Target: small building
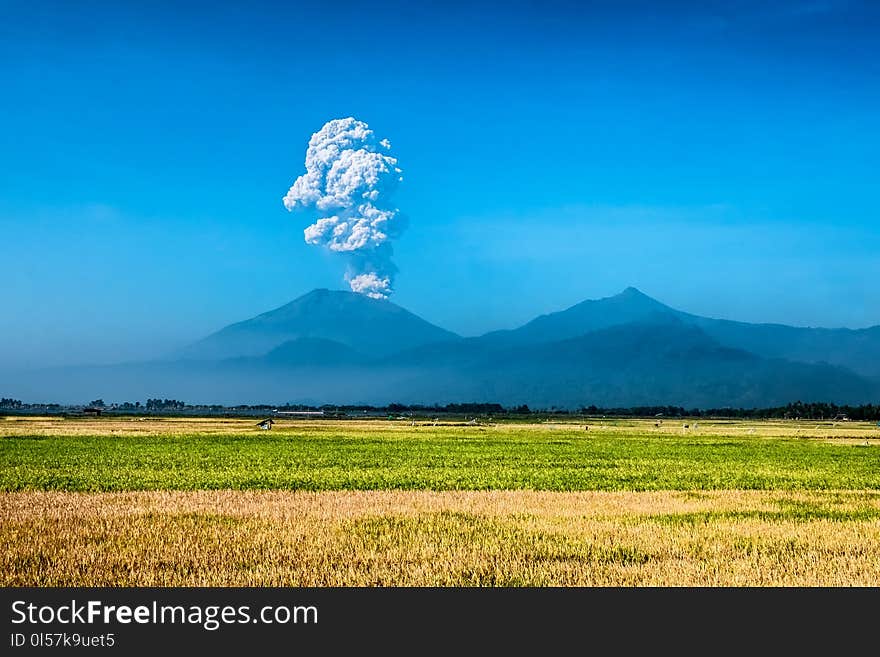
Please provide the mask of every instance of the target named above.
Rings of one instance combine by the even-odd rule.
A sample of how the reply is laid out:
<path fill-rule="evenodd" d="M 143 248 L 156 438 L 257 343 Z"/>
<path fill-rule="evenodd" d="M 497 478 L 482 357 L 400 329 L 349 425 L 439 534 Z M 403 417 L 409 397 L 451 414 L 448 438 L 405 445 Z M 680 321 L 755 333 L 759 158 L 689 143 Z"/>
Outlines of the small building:
<path fill-rule="evenodd" d="M 97 416 L 101 415 L 103 409 L 96 407 L 87 407 L 82 410 L 85 415 Z"/>
<path fill-rule="evenodd" d="M 262 430 L 270 430 L 274 423 L 274 419 L 268 418 L 257 424 Z"/>

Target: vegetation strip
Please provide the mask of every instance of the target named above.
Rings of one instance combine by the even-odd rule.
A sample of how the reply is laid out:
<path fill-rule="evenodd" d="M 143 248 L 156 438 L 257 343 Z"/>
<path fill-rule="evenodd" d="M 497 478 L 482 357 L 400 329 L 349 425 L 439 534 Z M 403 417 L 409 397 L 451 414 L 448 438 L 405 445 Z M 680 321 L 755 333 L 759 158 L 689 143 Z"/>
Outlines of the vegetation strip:
<path fill-rule="evenodd" d="M 787 490 L 880 489 L 880 430 L 867 424 L 821 425 L 814 423 L 698 423 L 600 420 L 592 425 L 555 423 L 449 426 L 403 422 L 280 422 L 270 431 L 262 431 L 251 421 L 167 421 L 103 420 L 87 422 L 0 420 L 0 490 L 122 491 L 127 490 L 493 490 L 524 489 L 566 491 L 583 490 L 707 490 L 736 489 Z"/>
<path fill-rule="evenodd" d="M 611 585 L 752 585 L 831 586 L 876 585 L 880 577 L 880 493 L 867 491 L 778 492 L 760 491 L 634 492 L 432 491 L 252 492 L 233 491 L 165 492 L 109 493 L 23 492 L 0 495 L 0 584 L 7 586 L 251 585 L 336 586 L 385 585 Z"/>

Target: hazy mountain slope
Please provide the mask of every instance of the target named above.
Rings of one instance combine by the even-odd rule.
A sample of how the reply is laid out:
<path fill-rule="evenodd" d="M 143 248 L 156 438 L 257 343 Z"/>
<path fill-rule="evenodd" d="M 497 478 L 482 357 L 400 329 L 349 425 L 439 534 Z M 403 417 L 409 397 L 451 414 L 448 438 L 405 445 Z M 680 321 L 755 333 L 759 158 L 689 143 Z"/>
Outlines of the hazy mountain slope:
<path fill-rule="evenodd" d="M 563 311 L 541 316 L 514 330 L 493 332 L 480 338 L 490 348 L 506 345 L 534 344 L 571 338 L 599 329 L 647 319 L 658 312 L 672 314 L 687 323 L 695 325 L 725 346 L 742 349 L 769 358 L 779 358 L 814 363 L 825 362 L 846 367 L 865 376 L 880 378 L 880 326 L 860 330 L 808 328 L 769 324 L 754 324 L 702 317 L 673 309 L 651 298 L 634 288 L 629 288 L 612 297 L 582 302 Z"/>
<path fill-rule="evenodd" d="M 560 312 L 542 316 L 515 330 L 462 339 L 423 320 L 396 305 L 347 292 L 317 290 L 271 312 L 228 327 L 190 347 L 181 360 L 102 367 L 63 368 L 18 375 L 0 383 L 5 395 L 41 401 L 142 400 L 148 397 L 176 398 L 195 403 L 438 403 L 482 401 L 543 407 L 622 406 L 666 404 L 705 407 L 751 407 L 784 404 L 795 400 L 859 403 L 880 401 L 880 384 L 847 368 L 818 361 L 851 363 L 861 371 L 874 372 L 879 328 L 858 331 L 797 328 L 773 325 L 756 325 L 703 318 L 674 310 L 630 288 L 617 296 L 582 303 Z"/>
<path fill-rule="evenodd" d="M 334 366 L 360 364 L 368 360 L 364 355 L 348 346 L 336 341 L 320 338 L 297 338 L 283 343 L 258 359 L 261 363 L 277 367 L 310 366 Z"/>
<path fill-rule="evenodd" d="M 806 362 L 826 362 L 844 366 L 860 374 L 871 377 L 880 378 L 880 326 L 857 330 L 845 329 L 806 328 L 772 324 L 752 324 L 740 322 L 705 318 L 678 312 L 680 317 L 698 326 L 720 342 L 739 347 L 770 358 L 782 358 Z"/>
<path fill-rule="evenodd" d="M 517 329 L 489 332 L 480 339 L 486 343 L 515 345 L 555 341 L 579 336 L 592 331 L 613 326 L 641 320 L 663 311 L 674 312 L 671 308 L 643 294 L 632 286 L 615 296 L 594 300 L 585 300 L 565 310 L 539 316 Z"/>
<path fill-rule="evenodd" d="M 319 289 L 311 292 L 277 309 L 226 327 L 186 348 L 177 356 L 182 359 L 215 360 L 246 356 L 262 356 L 285 342 L 302 338 L 315 338 L 336 341 L 370 357 L 376 357 L 424 344 L 458 338 L 455 334 L 433 325 L 389 301 L 372 299 L 357 293 Z"/>
<path fill-rule="evenodd" d="M 596 331 L 574 339 L 490 353 L 482 362 L 472 362 L 463 378 L 480 398 L 505 399 L 505 403 L 528 403 L 571 407 L 590 404 L 613 406 L 676 404 L 705 407 L 775 405 L 800 399 L 858 403 L 875 400 L 880 392 L 876 384 L 843 368 L 822 364 L 797 363 L 780 359 L 765 359 L 743 350 L 730 348 L 720 344 L 700 329 L 678 321 L 649 321 L 626 324 Z"/>

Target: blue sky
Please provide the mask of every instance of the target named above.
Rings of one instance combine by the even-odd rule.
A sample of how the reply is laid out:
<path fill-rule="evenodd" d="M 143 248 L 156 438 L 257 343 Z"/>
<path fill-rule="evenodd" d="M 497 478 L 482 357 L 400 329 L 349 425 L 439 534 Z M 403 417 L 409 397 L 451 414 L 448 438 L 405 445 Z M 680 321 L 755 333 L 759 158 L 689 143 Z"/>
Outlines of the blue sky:
<path fill-rule="evenodd" d="M 344 288 L 344 259 L 303 243 L 304 218 L 287 213 L 280 200 L 302 169 L 307 138 L 329 119 L 354 115 L 390 141 L 406 177 L 395 197 L 410 226 L 394 246 L 399 273 L 392 301 L 463 335 L 512 326 L 587 298 L 610 296 L 631 284 L 677 308 L 717 317 L 807 325 L 863 327 L 880 323 L 880 199 L 880 4 L 854 1 L 710 2 L 574 2 L 438 3 L 432 7 L 385 3 L 247 3 L 31 2 L 0 1 L 0 269 L 4 278 L 0 333 L 0 362 L 10 367 L 133 359 L 158 355 L 225 325 L 280 305 L 316 287 Z"/>

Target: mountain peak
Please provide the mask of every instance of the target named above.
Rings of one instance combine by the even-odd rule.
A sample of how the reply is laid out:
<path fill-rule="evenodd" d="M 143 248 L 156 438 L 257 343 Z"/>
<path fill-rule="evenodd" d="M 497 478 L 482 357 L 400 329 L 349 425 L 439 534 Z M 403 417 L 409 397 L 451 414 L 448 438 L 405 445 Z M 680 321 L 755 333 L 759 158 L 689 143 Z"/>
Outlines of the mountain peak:
<path fill-rule="evenodd" d="M 432 324 L 389 301 L 371 298 L 356 292 L 318 288 L 307 293 L 282 306 L 247 320 L 230 325 L 187 348 L 181 355 L 185 358 L 203 360 L 261 356 L 287 342 L 306 338 L 330 340 L 369 356 L 383 356 L 399 350 L 429 343 L 458 339 L 457 335 Z"/>
<path fill-rule="evenodd" d="M 353 312 L 367 312 L 383 310 L 387 312 L 406 312 L 394 303 L 384 299 L 374 299 L 362 294 L 347 290 L 333 290 L 326 288 L 316 288 L 279 307 L 261 314 L 249 321 L 260 321 L 269 322 L 286 321 L 291 316 L 297 316 L 303 313 L 326 312 L 342 315 Z"/>
<path fill-rule="evenodd" d="M 660 303 L 637 288 L 632 286 L 629 286 L 617 294 L 611 297 L 605 299 L 627 301 L 649 301 L 656 304 L 660 304 Z M 602 301 L 603 299 L 598 300 Z"/>
<path fill-rule="evenodd" d="M 636 288 L 631 286 L 613 296 L 583 301 L 565 310 L 541 316 L 521 327 L 507 334 L 507 338 L 516 341 L 548 341 L 573 338 L 589 332 L 617 325 L 656 317 L 660 313 L 674 312 L 670 308 L 646 295 Z"/>
<path fill-rule="evenodd" d="M 367 302 L 384 301 L 380 299 L 374 299 L 362 294 L 347 290 L 342 290 L 336 289 L 332 290 L 327 288 L 316 288 L 289 302 L 292 303 L 314 300 L 325 300 L 333 298 L 340 299 L 363 300 Z"/>

